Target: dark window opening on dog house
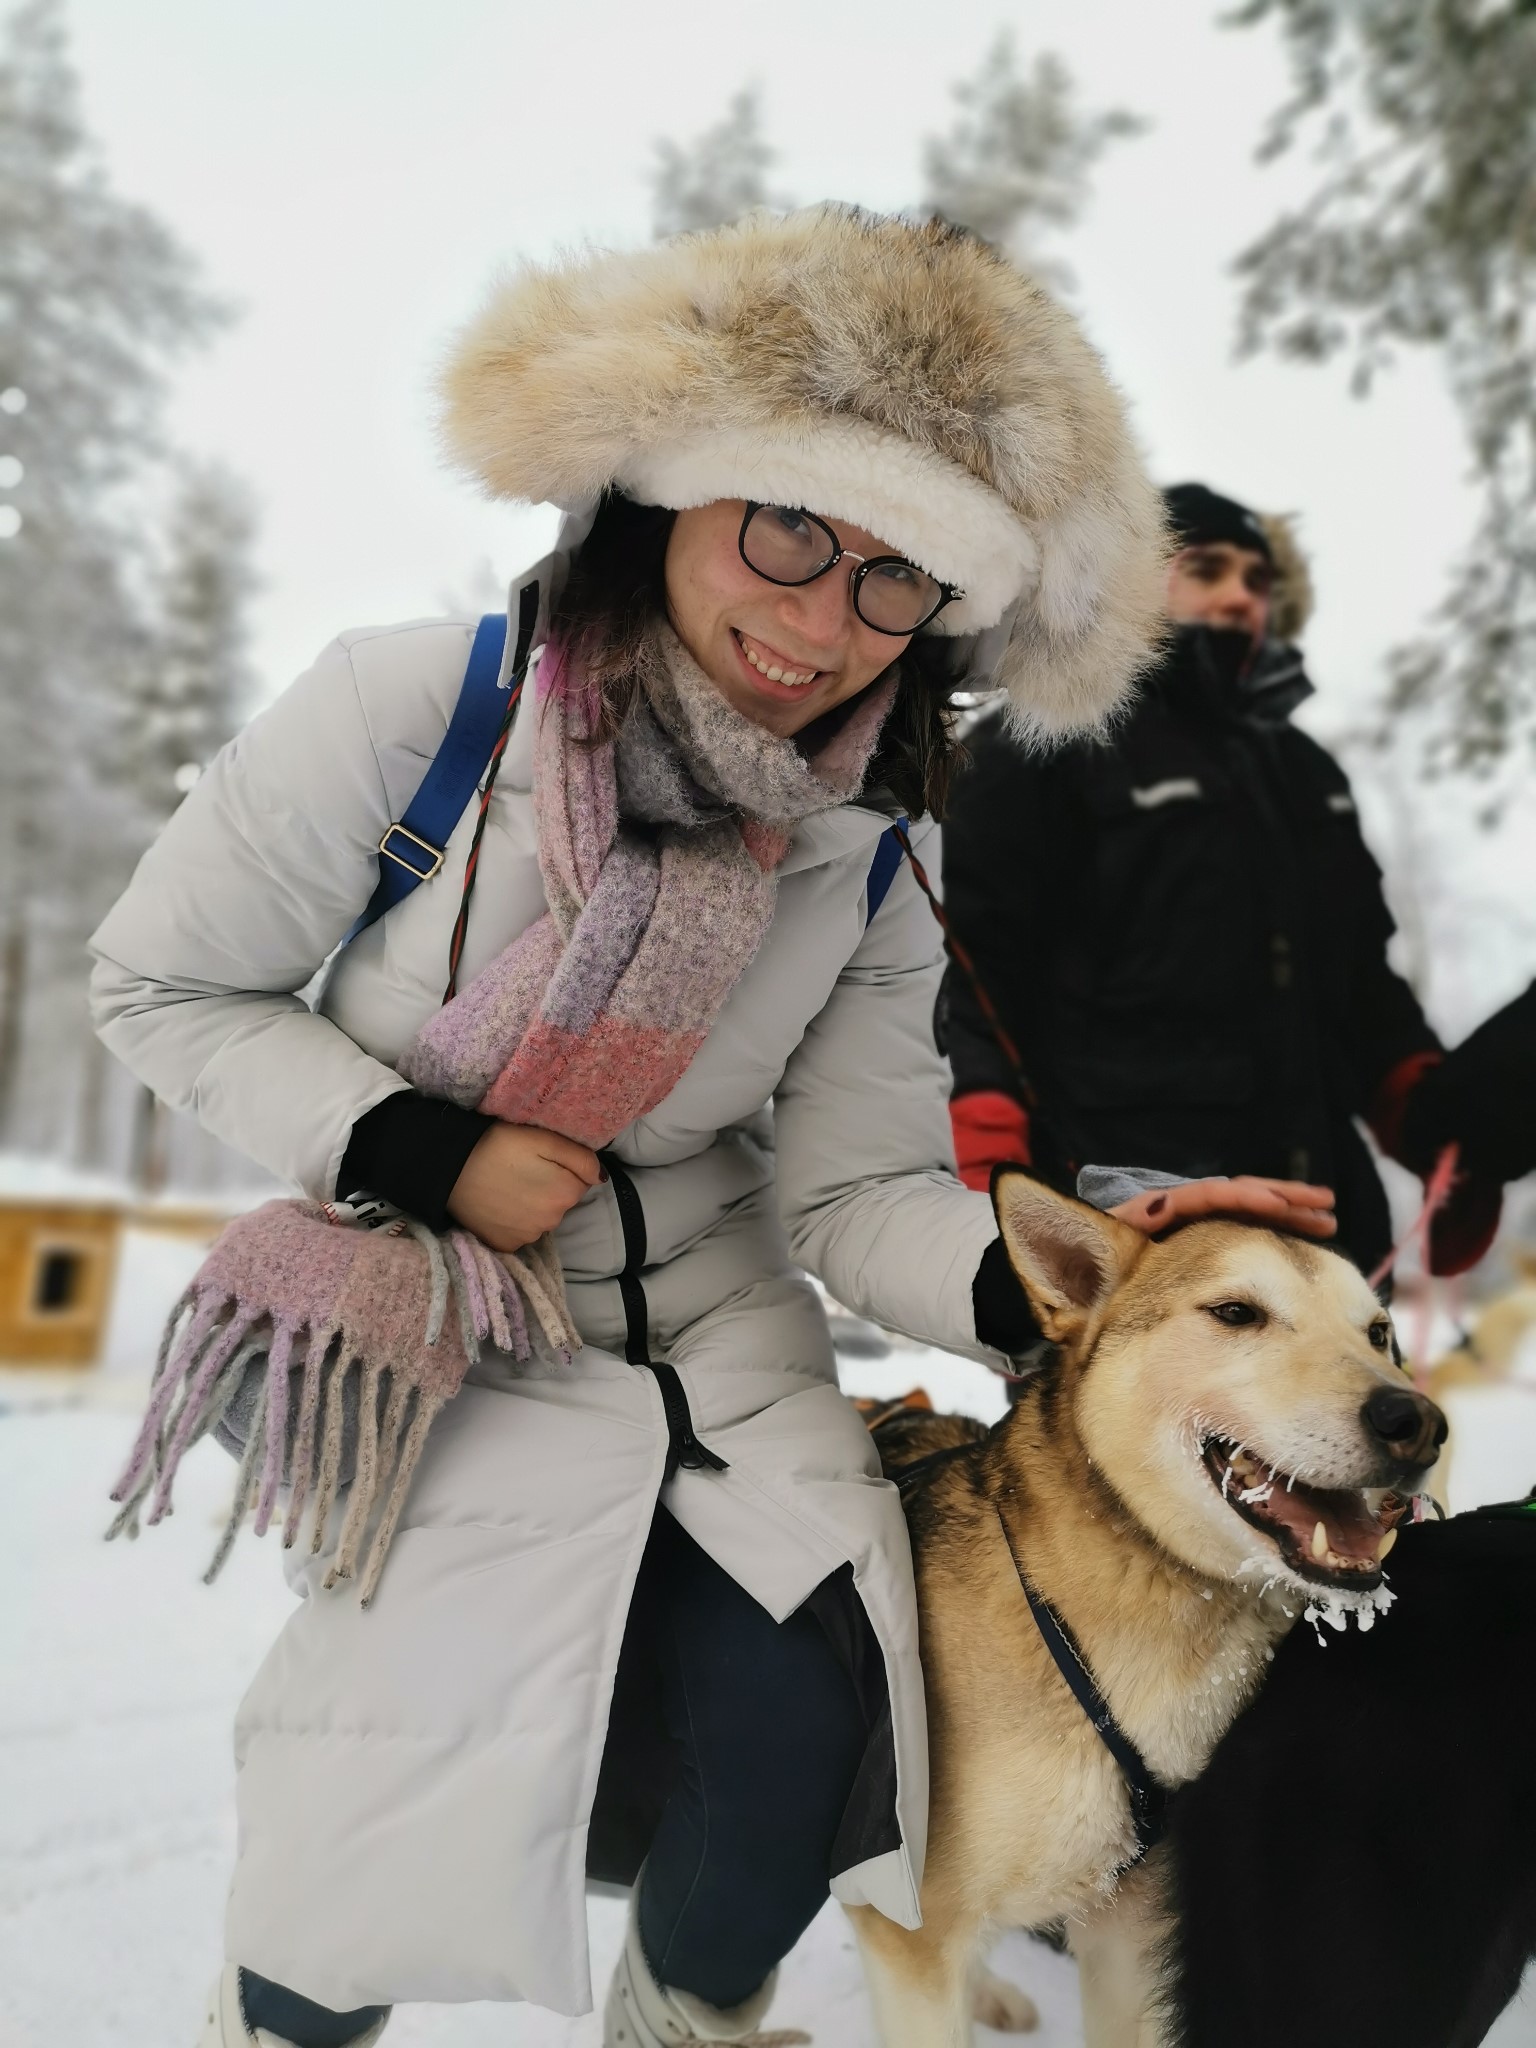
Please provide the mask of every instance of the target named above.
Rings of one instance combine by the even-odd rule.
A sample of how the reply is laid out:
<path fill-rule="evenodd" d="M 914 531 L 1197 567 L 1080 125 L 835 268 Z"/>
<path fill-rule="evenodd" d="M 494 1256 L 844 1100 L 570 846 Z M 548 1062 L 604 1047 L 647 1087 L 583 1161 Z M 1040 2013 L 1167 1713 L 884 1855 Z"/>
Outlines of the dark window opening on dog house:
<path fill-rule="evenodd" d="M 82 1290 L 84 1259 L 74 1250 L 54 1249 L 43 1254 L 37 1263 L 33 1299 L 34 1311 L 41 1314 L 66 1312 L 78 1305 Z"/>

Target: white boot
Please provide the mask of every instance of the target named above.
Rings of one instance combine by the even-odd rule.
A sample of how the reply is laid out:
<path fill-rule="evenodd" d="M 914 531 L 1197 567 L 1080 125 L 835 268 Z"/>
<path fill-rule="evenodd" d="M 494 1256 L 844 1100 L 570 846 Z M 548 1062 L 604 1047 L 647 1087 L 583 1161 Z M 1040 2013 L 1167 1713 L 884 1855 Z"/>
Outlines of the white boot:
<path fill-rule="evenodd" d="M 253 2048 L 292 2048 L 292 2044 L 264 2029 L 253 2032 L 246 2026 L 240 2000 L 240 1971 L 237 1965 L 228 1962 L 211 1988 L 206 2003 L 205 2021 L 197 2048 Z M 348 2048 L 369 2048 L 380 2039 L 388 2018 L 387 2014 L 348 2044 Z"/>
<path fill-rule="evenodd" d="M 770 2005 L 777 1982 L 776 1970 L 750 1998 L 730 2009 L 720 2009 L 683 1990 L 658 1985 L 646 1961 L 638 1932 L 638 1884 L 632 1896 L 625 1943 L 611 1984 L 605 2009 L 603 2048 L 693 2048 L 693 2044 L 738 2043 L 757 2033 Z M 789 2033 L 774 2037 L 781 2042 L 806 2041 L 808 2035 Z"/>

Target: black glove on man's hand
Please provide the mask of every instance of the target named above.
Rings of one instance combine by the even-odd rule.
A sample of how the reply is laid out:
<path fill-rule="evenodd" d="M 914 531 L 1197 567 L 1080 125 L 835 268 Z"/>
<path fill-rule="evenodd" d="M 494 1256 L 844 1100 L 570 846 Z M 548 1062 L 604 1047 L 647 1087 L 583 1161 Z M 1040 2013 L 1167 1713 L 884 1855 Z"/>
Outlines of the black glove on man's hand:
<path fill-rule="evenodd" d="M 1489 1019 L 1423 1077 L 1410 1095 L 1403 1117 L 1404 1155 L 1431 1160 L 1446 1143 L 1455 1142 L 1461 1147 L 1461 1166 L 1472 1177 L 1503 1183 L 1536 1171 L 1536 987 L 1536 982 Z"/>

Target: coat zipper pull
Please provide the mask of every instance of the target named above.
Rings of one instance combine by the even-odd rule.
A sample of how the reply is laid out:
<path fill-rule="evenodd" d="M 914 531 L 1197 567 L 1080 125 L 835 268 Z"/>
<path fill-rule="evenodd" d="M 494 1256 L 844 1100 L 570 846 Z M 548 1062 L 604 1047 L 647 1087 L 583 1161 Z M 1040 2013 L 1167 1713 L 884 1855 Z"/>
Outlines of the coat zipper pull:
<path fill-rule="evenodd" d="M 696 1436 L 684 1388 L 676 1369 L 669 1363 L 651 1360 L 646 1365 L 657 1381 L 668 1429 L 668 1445 L 664 1478 L 669 1481 L 680 1466 L 692 1470 L 728 1471 L 729 1463 L 702 1443 Z"/>
<path fill-rule="evenodd" d="M 690 1427 L 686 1430 L 679 1443 L 678 1464 L 689 1469 L 706 1469 L 721 1472 L 729 1470 L 728 1462 L 699 1441 Z"/>

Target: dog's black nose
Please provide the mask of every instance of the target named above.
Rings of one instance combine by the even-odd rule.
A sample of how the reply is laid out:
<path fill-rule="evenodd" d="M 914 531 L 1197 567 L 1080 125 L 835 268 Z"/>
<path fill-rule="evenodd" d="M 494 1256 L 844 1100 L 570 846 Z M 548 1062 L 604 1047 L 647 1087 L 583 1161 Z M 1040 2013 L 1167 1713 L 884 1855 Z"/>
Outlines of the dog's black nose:
<path fill-rule="evenodd" d="M 1443 1413 L 1424 1396 L 1407 1388 L 1383 1385 L 1373 1390 L 1364 1403 L 1362 1416 L 1368 1430 L 1390 1450 L 1398 1463 L 1422 1468 L 1432 1464 L 1449 1430 Z"/>

